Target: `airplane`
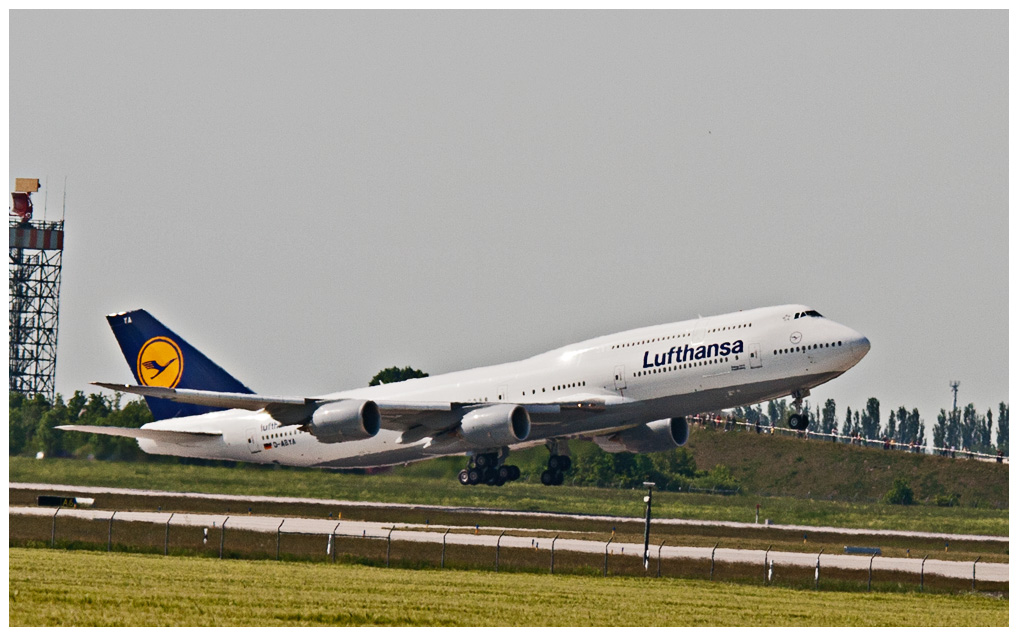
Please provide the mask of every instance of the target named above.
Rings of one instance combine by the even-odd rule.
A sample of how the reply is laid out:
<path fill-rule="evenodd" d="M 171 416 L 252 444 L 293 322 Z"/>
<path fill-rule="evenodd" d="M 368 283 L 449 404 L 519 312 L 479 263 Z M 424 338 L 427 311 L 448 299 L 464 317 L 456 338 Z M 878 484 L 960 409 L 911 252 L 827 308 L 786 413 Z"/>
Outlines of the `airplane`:
<path fill-rule="evenodd" d="M 396 465 L 453 455 L 466 455 L 468 466 L 457 475 L 461 484 L 500 486 L 521 477 L 519 467 L 505 463 L 511 450 L 546 444 L 550 454 L 540 482 L 548 486 L 561 484 L 571 465 L 568 444 L 570 439 L 590 439 L 608 452 L 644 453 L 670 450 L 686 444 L 689 434 L 688 416 L 792 396 L 794 408 L 787 425 L 801 431 L 809 424 L 800 410 L 811 389 L 842 375 L 861 360 L 871 348 L 867 337 L 802 305 L 782 305 L 646 327 L 582 341 L 514 362 L 316 396 L 258 395 L 142 309 L 110 315 L 108 321 L 138 384 L 92 383 L 100 387 L 143 396 L 156 420 L 139 428 L 67 425 L 60 429 L 135 438 L 145 453 L 208 459 L 326 468 L 364 468 Z"/>

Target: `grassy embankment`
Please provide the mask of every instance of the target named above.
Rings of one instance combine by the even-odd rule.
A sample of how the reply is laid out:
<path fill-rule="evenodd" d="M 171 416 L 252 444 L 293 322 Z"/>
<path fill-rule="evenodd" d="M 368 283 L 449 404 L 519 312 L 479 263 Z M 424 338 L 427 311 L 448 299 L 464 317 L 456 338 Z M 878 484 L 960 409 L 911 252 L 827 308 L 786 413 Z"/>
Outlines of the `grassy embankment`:
<path fill-rule="evenodd" d="M 721 464 L 728 466 L 746 493 L 752 493 L 813 499 L 869 502 L 878 501 L 892 486 L 896 478 L 903 478 L 911 488 L 918 503 L 932 503 L 935 497 L 957 495 L 959 506 L 968 507 L 1008 509 L 1008 465 L 959 457 L 951 458 L 875 448 L 867 448 L 817 439 L 804 440 L 780 435 L 775 436 L 742 431 L 725 432 L 695 429 L 688 444 L 700 469 L 706 469 Z"/>
<path fill-rule="evenodd" d="M 346 474 L 317 470 L 276 469 L 245 465 L 230 468 L 160 463 L 123 463 L 57 459 L 37 460 L 12 456 L 9 474 L 11 482 L 37 482 L 247 495 L 264 495 L 496 508 L 525 511 L 548 511 L 642 517 L 644 505 L 636 491 L 564 486 L 552 489 L 527 482 L 510 483 L 501 488 L 459 486 L 447 471 L 439 478 L 427 476 L 428 462 L 389 473 L 373 475 Z M 665 492 L 656 494 L 655 517 L 753 522 L 756 504 L 762 504 L 761 516 L 780 524 L 818 525 L 1008 536 L 1008 511 L 988 508 L 884 505 L 875 503 L 778 497 L 732 496 Z"/>
<path fill-rule="evenodd" d="M 433 570 L 409 571 L 342 565 L 234 560 L 212 562 L 201 558 L 57 551 L 11 548 L 9 564 L 9 625 L 129 625 L 363 625 L 406 626 L 573 625 L 914 626 L 1008 626 L 1008 600 L 976 595 L 951 596 L 922 594 L 817 592 L 713 582 L 625 577 L 611 578 Z"/>

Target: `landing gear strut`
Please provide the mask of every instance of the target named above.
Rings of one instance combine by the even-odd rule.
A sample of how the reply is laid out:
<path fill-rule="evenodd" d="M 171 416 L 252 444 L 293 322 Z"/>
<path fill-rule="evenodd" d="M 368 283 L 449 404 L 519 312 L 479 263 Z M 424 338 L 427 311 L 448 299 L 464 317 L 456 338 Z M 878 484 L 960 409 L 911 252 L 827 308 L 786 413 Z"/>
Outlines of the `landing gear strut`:
<path fill-rule="evenodd" d="M 799 431 L 805 431 L 810 424 L 806 415 L 801 414 L 803 399 L 810 394 L 809 390 L 798 390 L 792 394 L 793 401 L 792 405 L 795 411 L 788 418 L 788 424 L 790 428 Z"/>
<path fill-rule="evenodd" d="M 568 449 L 566 441 L 549 440 L 546 444 L 550 452 L 550 456 L 548 462 L 548 467 L 541 475 L 541 481 L 543 485 L 550 486 L 563 485 L 564 475 L 571 468 L 572 464 L 571 458 L 568 454 Z"/>
<path fill-rule="evenodd" d="M 507 482 L 514 481 L 520 478 L 519 466 L 502 464 L 508 455 L 508 448 L 501 451 L 478 454 L 470 457 L 467 468 L 460 471 L 458 475 L 458 481 L 463 485 L 469 485 L 486 484 L 492 486 L 501 486 Z"/>

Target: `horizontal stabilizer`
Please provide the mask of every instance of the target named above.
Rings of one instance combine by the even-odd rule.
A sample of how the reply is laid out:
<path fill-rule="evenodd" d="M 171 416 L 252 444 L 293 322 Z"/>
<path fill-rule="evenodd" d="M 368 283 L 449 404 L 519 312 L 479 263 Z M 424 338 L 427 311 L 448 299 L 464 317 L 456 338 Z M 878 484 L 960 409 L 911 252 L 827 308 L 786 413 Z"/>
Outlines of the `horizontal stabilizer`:
<path fill-rule="evenodd" d="M 178 444 L 184 444 L 204 441 L 223 436 L 221 431 L 179 431 L 163 429 L 107 427 L 100 426 L 64 425 L 55 428 L 68 431 L 152 440 L 158 442 Z"/>

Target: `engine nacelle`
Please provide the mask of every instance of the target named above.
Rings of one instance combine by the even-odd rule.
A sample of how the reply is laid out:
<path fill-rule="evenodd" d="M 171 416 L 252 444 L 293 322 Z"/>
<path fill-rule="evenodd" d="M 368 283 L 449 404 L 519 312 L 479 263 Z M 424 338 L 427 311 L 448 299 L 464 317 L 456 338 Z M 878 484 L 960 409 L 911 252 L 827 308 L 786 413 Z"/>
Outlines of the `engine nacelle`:
<path fill-rule="evenodd" d="M 381 416 L 378 406 L 372 401 L 350 400 L 342 400 L 320 406 L 313 414 L 306 429 L 319 441 L 325 443 L 337 443 L 368 439 L 376 435 L 381 428 Z"/>
<path fill-rule="evenodd" d="M 595 442 L 605 451 L 613 453 L 624 451 L 635 453 L 646 453 L 666 451 L 685 445 L 689 437 L 689 425 L 684 417 L 659 420 L 640 425 L 609 436 L 595 438 Z"/>
<path fill-rule="evenodd" d="M 526 409 L 519 405 L 494 405 L 470 411 L 462 420 L 460 429 L 463 439 L 474 447 L 481 448 L 491 448 L 512 445 L 526 440 L 530 432 L 530 420 Z"/>

